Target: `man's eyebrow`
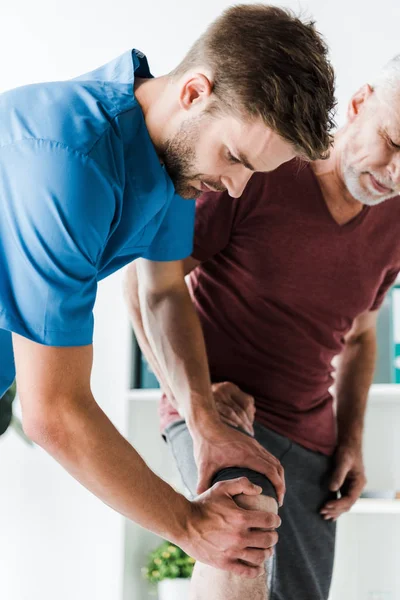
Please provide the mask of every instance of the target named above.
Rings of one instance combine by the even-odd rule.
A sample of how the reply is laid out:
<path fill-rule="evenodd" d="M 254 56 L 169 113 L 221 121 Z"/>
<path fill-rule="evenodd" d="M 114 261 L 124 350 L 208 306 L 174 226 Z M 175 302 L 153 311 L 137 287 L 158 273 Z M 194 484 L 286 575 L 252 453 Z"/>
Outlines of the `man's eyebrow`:
<path fill-rule="evenodd" d="M 248 169 L 252 171 L 256 171 L 256 170 L 249 161 L 247 157 L 241 152 L 238 152 L 238 157 L 241 163 Z"/>

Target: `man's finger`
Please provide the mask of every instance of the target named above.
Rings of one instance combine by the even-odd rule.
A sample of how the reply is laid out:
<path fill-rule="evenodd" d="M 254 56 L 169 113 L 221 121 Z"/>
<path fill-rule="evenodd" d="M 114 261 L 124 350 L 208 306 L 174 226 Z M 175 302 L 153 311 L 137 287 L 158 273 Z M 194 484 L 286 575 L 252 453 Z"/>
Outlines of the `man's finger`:
<path fill-rule="evenodd" d="M 244 424 L 239 417 L 234 409 L 221 402 L 217 402 L 217 408 L 220 415 L 224 418 L 228 420 L 236 427 L 243 427 Z"/>
<path fill-rule="evenodd" d="M 264 530 L 261 532 L 265 537 L 260 536 L 257 540 L 259 544 L 256 546 L 262 548 L 269 547 L 277 543 L 277 538 L 274 530 L 281 526 L 281 518 L 274 512 L 254 510 L 246 510 L 246 514 L 245 516 L 251 529 Z M 250 531 L 246 540 L 246 544 L 255 547 L 254 543 L 257 537 L 252 535 L 256 532 Z"/>
<path fill-rule="evenodd" d="M 236 428 L 240 428 L 244 430 L 251 435 L 254 435 L 254 430 L 251 423 L 247 417 L 246 413 L 240 409 L 236 410 L 234 403 L 228 404 L 229 400 L 222 400 L 220 399 L 216 401 L 217 411 L 223 419 L 230 425 L 234 426 Z"/>
<path fill-rule="evenodd" d="M 261 548 L 263 549 L 273 547 L 278 541 L 279 537 L 279 533 L 273 538 L 269 535 L 274 532 L 267 532 L 263 531 L 254 529 L 249 532 L 248 545 L 255 548 Z M 277 528 L 277 526 L 274 527 Z"/>
<path fill-rule="evenodd" d="M 221 416 L 222 418 L 225 423 L 235 428 L 239 427 L 238 426 L 238 424 L 234 421 L 232 421 L 228 418 L 222 415 Z M 242 425 L 240 425 L 243 429 L 247 431 L 243 423 Z M 247 432 L 251 433 L 250 431 Z"/>
<path fill-rule="evenodd" d="M 234 399 L 231 395 L 227 394 L 219 397 L 216 401 L 216 405 L 219 413 L 231 419 L 234 419 L 237 426 L 241 427 L 247 430 L 252 434 L 254 433 L 252 422 L 248 416 L 246 412 Z"/>
<path fill-rule="evenodd" d="M 322 514 L 330 517 L 341 514 L 348 511 L 350 509 L 357 499 L 358 498 L 353 498 L 345 496 L 337 500 L 332 501 L 322 508 L 320 512 Z"/>
<path fill-rule="evenodd" d="M 240 388 L 236 387 L 236 389 L 232 390 L 232 397 L 239 405 L 243 410 L 245 410 L 249 418 L 253 421 L 255 412 L 255 404 L 254 397 L 242 391 Z"/>
<path fill-rule="evenodd" d="M 249 468 L 250 468 L 266 476 L 271 482 L 275 488 L 277 494 L 278 500 L 280 506 L 282 505 L 286 489 L 284 476 L 284 472 L 283 468 L 276 459 L 276 462 L 268 459 L 264 460 L 255 459 L 253 464 L 249 463 Z"/>
<path fill-rule="evenodd" d="M 340 490 L 344 483 L 346 479 L 348 473 L 350 469 L 350 465 L 346 462 L 342 462 L 335 469 L 331 479 L 330 486 L 330 490 L 336 492 Z"/>
<path fill-rule="evenodd" d="M 228 494 L 232 497 L 240 494 L 251 495 L 258 495 L 263 492 L 261 487 L 252 483 L 245 477 L 242 477 L 234 479 L 217 483 L 218 488 L 218 492 Z"/>
<path fill-rule="evenodd" d="M 258 577 L 263 574 L 264 570 L 264 566 L 258 567 L 254 567 L 243 563 L 238 561 L 231 561 L 222 566 L 222 568 L 233 573 L 238 576 L 247 578 L 254 579 Z"/>
<path fill-rule="evenodd" d="M 247 413 L 237 402 L 233 401 L 232 402 L 231 407 L 237 416 L 242 427 L 244 423 L 246 429 L 250 430 L 253 434 L 254 433 L 253 426 L 253 422 L 249 417 Z"/>
<path fill-rule="evenodd" d="M 242 561 L 253 566 L 260 566 L 270 557 L 272 552 L 270 548 L 264 550 L 253 548 L 246 548 L 239 554 L 238 558 Z"/>
<path fill-rule="evenodd" d="M 207 472 L 204 470 L 200 469 L 198 475 L 198 481 L 196 490 L 197 494 L 201 494 L 209 489 L 211 481 L 212 476 L 209 471 Z"/>

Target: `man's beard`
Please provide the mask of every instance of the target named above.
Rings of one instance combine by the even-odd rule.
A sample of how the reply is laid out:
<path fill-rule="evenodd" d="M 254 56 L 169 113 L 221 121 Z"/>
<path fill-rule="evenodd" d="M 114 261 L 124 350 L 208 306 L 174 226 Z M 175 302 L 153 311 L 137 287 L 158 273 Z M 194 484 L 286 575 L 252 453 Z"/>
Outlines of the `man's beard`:
<path fill-rule="evenodd" d="M 399 191 L 393 191 L 393 182 L 384 180 L 381 174 L 370 171 L 359 171 L 352 166 L 351 161 L 352 150 L 351 149 L 354 145 L 358 135 L 361 134 L 361 126 L 353 132 L 353 136 L 349 141 L 346 149 L 343 153 L 341 167 L 343 179 L 346 187 L 352 197 L 356 200 L 367 206 L 375 206 L 394 196 L 398 195 Z M 375 193 L 365 185 L 362 185 L 361 180 L 363 174 L 367 179 L 371 175 L 380 183 L 384 186 L 390 188 L 387 194 Z"/>
<path fill-rule="evenodd" d="M 202 193 L 188 183 L 194 179 L 191 174 L 193 171 L 193 165 L 195 161 L 194 136 L 190 137 L 186 131 L 182 127 L 176 135 L 172 138 L 168 139 L 159 151 L 159 155 L 174 185 L 176 192 L 185 199 L 195 199 Z"/>
<path fill-rule="evenodd" d="M 389 199 L 395 197 L 400 192 L 392 190 L 386 194 L 375 194 L 360 183 L 360 178 L 363 173 L 368 177 L 371 174 L 375 179 L 386 187 L 390 187 L 390 183 L 384 182 L 380 176 L 371 172 L 365 172 L 361 173 L 349 166 L 343 165 L 343 176 L 345 184 L 352 197 L 367 206 L 376 206 Z"/>
<path fill-rule="evenodd" d="M 183 123 L 175 136 L 167 140 L 162 147 L 158 148 L 158 154 L 166 169 L 174 185 L 176 192 L 185 199 L 195 199 L 200 196 L 202 192 L 190 184 L 191 181 L 203 182 L 209 185 L 217 191 L 225 191 L 225 187 L 221 185 L 219 180 L 215 181 L 208 177 L 201 174 L 195 170 L 196 158 L 196 143 L 199 137 L 200 124 L 204 117 L 198 117 L 187 123 Z"/>

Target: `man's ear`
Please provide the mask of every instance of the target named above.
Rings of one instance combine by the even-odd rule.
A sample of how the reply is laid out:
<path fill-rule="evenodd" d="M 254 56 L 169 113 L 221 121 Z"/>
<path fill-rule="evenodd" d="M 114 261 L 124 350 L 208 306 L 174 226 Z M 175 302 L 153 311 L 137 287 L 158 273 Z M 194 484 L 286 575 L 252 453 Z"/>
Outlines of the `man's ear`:
<path fill-rule="evenodd" d="M 207 76 L 201 73 L 195 73 L 184 80 L 180 91 L 179 102 L 182 109 L 188 110 L 201 103 L 207 103 L 213 91 L 213 84 Z"/>
<path fill-rule="evenodd" d="M 348 106 L 347 113 L 347 118 L 350 123 L 355 120 L 364 107 L 366 102 L 374 92 L 373 88 L 369 84 L 365 84 L 353 95 Z"/>

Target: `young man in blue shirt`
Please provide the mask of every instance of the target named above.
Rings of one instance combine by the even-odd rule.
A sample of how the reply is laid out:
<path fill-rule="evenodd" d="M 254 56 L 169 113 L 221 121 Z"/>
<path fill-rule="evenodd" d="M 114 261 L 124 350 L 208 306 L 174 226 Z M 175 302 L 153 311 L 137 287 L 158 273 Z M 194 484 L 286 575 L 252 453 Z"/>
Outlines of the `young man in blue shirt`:
<path fill-rule="evenodd" d="M 237 463 L 262 472 L 275 483 L 281 500 L 285 489 L 279 462 L 221 422 L 214 406 L 201 330 L 185 286 L 181 261 L 192 252 L 194 200 L 203 190 L 227 190 L 233 198 L 240 195 L 253 171 L 270 171 L 297 154 L 312 158 L 324 156 L 329 148 L 334 75 L 326 57 L 326 47 L 313 27 L 279 8 L 252 5 L 231 8 L 212 24 L 173 73 L 153 80 L 145 56 L 134 49 L 107 65 L 71 81 L 32 85 L 0 95 L 1 120 L 0 125 L 0 397 L 12 383 L 16 371 L 25 432 L 63 465 L 79 481 L 117 511 L 178 544 L 202 562 L 249 577 L 257 576 L 277 537 L 273 530 L 280 519 L 264 510 L 241 510 L 231 497 L 258 495 L 262 490 L 245 479 L 221 483 L 191 503 L 152 473 L 132 447 L 121 437 L 91 395 L 93 309 L 98 281 L 139 257 L 142 309 L 153 350 L 170 375 L 170 388 L 182 401 L 189 425 L 196 429 L 209 419 L 231 447 Z M 179 332 L 173 333 L 170 322 L 180 319 Z M 209 456 L 213 468 L 219 459 Z"/>

